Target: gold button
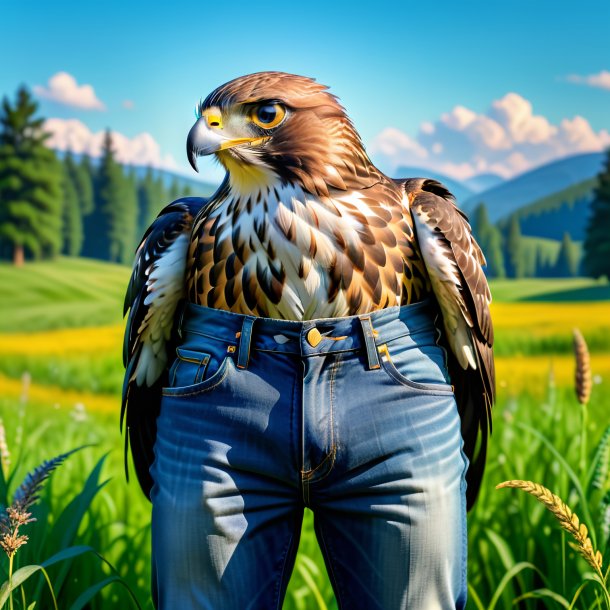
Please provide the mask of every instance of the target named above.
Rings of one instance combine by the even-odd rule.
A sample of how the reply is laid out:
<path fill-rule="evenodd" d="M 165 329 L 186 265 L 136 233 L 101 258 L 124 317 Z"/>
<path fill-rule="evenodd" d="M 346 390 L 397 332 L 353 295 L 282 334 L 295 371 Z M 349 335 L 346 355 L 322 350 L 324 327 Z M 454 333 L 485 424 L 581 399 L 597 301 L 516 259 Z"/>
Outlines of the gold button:
<path fill-rule="evenodd" d="M 321 342 L 322 338 L 321 334 L 318 329 L 314 327 L 307 333 L 307 340 L 309 344 L 313 347 L 315 347 Z"/>

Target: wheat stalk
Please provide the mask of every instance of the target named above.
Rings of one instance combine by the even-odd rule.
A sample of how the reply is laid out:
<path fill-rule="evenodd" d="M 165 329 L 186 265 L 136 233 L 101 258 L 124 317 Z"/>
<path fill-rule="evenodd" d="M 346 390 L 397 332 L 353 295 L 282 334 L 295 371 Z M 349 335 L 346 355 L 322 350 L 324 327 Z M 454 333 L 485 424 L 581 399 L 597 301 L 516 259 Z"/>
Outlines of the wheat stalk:
<path fill-rule="evenodd" d="M 576 361 L 575 376 L 575 388 L 577 397 L 579 402 L 585 406 L 588 402 L 590 397 L 592 384 L 589 351 L 585 339 L 579 330 L 575 328 L 573 331 L 573 347 Z"/>
<path fill-rule="evenodd" d="M 561 526 L 575 538 L 577 545 L 570 545 L 581 554 L 590 566 L 594 568 L 603 581 L 602 568 L 602 555 L 600 551 L 595 551 L 588 535 L 588 530 L 585 524 L 581 523 L 578 517 L 560 497 L 554 494 L 547 488 L 534 482 L 521 480 L 510 480 L 497 485 L 495 489 L 506 488 L 516 488 L 521 489 L 532 495 L 547 507 L 559 521 Z"/>

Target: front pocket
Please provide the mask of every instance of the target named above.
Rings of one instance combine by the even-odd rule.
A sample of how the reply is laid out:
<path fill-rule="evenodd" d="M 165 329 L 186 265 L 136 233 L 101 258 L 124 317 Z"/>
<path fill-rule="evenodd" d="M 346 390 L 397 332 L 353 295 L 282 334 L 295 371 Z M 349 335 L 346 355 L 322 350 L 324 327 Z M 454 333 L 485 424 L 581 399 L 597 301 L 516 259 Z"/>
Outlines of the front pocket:
<path fill-rule="evenodd" d="M 222 361 L 216 371 L 202 380 L 190 384 L 182 385 L 172 385 L 168 387 L 164 387 L 162 390 L 163 395 L 168 396 L 191 396 L 211 390 L 221 384 L 231 372 L 236 370 L 233 360 L 230 356 L 226 356 Z"/>
<path fill-rule="evenodd" d="M 175 350 L 177 356 L 169 372 L 169 383 L 170 387 L 176 387 L 192 385 L 202 381 L 205 377 L 206 372 L 211 356 L 209 353 L 179 347 Z"/>
<path fill-rule="evenodd" d="M 382 345 L 378 349 L 382 370 L 396 382 L 421 392 L 448 394 L 452 394 L 453 390 L 446 378 L 445 353 L 443 348 L 435 344 L 418 345 L 410 335 Z"/>

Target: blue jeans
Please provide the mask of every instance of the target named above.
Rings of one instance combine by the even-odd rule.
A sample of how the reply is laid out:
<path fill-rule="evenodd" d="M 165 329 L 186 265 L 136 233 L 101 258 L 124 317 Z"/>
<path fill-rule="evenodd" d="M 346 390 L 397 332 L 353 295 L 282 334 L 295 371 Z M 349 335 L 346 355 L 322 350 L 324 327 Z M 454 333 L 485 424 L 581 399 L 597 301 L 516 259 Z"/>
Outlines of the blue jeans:
<path fill-rule="evenodd" d="M 445 610 L 465 607 L 467 552 L 465 478 L 468 460 L 463 451 L 459 416 L 446 368 L 446 352 L 438 344 L 430 302 L 382 310 L 369 315 L 296 322 L 246 316 L 188 304 L 181 325 L 182 340 L 163 395 L 153 467 L 152 512 L 153 599 L 159 610 L 280 610 L 298 549 L 304 506 L 313 510 L 315 531 L 340 610 Z"/>

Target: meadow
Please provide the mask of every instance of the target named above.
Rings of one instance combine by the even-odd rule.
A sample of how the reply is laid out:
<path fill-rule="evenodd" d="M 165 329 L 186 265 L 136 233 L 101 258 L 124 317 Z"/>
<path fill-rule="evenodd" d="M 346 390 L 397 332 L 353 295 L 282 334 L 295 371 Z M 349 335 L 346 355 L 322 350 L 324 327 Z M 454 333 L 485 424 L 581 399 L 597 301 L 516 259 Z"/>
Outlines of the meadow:
<path fill-rule="evenodd" d="M 0 264 L 2 292 L 0 324 L 0 452 L 1 457 L 0 502 L 6 504 L 27 473 L 47 459 L 83 446 L 58 466 L 39 491 L 40 499 L 30 510 L 37 521 L 21 528 L 30 539 L 15 553 L 13 571 L 28 565 L 44 566 L 15 589 L 11 608 L 54 608 L 46 573 L 60 608 L 152 608 L 149 592 L 150 568 L 150 507 L 134 481 L 125 484 L 118 420 L 123 369 L 121 359 L 123 293 L 129 274 L 128 268 L 80 259 L 61 259 L 53 264 L 31 263 L 20 269 Z M 570 543 L 574 540 L 542 503 L 519 489 L 495 489 L 500 482 L 515 479 L 539 482 L 563 499 L 587 526 L 592 547 L 603 554 L 603 571 L 610 563 L 610 286 L 579 277 L 572 280 L 529 280 L 493 282 L 498 397 L 486 473 L 479 500 L 469 515 L 469 609 L 610 608 L 592 567 Z M 286 610 L 332 609 L 337 608 L 313 531 L 311 512 L 306 512 L 298 558 L 284 606 Z M 589 345 L 593 385 L 590 399 L 585 407 L 575 399 L 572 327 L 578 327 Z M 9 560 L 0 550 L 0 581 L 8 578 Z M 6 589 L 0 588 L 0 608 L 7 602 Z"/>

